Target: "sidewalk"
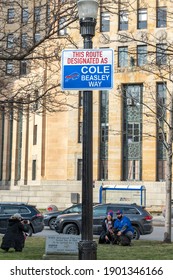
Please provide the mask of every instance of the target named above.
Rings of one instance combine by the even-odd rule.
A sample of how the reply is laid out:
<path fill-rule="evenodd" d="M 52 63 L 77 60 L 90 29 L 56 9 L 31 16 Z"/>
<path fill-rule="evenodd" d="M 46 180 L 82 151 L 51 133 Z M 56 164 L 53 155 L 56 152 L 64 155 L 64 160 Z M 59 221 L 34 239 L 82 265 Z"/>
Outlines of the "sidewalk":
<path fill-rule="evenodd" d="M 165 218 L 161 215 L 153 215 L 153 226 L 164 226 L 165 224 Z M 171 221 L 172 223 L 172 227 L 173 225 L 173 219 Z"/>

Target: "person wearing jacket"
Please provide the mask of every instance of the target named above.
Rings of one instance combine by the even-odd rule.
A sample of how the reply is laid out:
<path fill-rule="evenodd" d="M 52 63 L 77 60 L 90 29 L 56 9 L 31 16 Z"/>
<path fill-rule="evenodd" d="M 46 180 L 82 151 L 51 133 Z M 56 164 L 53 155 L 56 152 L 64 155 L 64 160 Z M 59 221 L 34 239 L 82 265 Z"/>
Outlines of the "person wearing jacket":
<path fill-rule="evenodd" d="M 114 235 L 113 230 L 114 219 L 113 218 L 113 211 L 110 210 L 107 214 L 107 217 L 103 220 L 102 225 L 102 231 L 99 238 L 99 244 L 110 244 L 113 240 Z"/>
<path fill-rule="evenodd" d="M 128 217 L 124 216 L 123 215 L 121 210 L 118 210 L 116 214 L 117 216 L 117 218 L 114 223 L 114 232 L 116 232 L 117 238 L 118 236 L 117 241 L 118 241 L 123 245 L 130 245 L 131 241 L 132 237 L 133 239 L 134 230 L 130 220 Z"/>
<path fill-rule="evenodd" d="M 24 247 L 25 239 L 25 232 L 27 232 L 29 228 L 28 227 L 28 221 L 22 221 L 22 218 L 20 214 L 18 213 L 17 213 L 13 215 L 9 220 L 8 226 L 5 234 L 2 239 L 1 248 L 2 249 L 7 253 L 10 248 L 14 248 L 16 252 L 21 252 Z"/>

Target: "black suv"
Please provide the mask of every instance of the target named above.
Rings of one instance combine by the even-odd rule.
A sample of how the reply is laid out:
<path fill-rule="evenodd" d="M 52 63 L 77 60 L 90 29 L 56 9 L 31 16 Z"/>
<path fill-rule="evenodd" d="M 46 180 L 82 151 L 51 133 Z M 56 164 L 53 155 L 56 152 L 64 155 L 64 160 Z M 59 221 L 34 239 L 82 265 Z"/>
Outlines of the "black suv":
<path fill-rule="evenodd" d="M 142 235 L 143 235 L 152 233 L 153 229 L 152 222 L 152 217 L 149 212 L 148 212 L 142 207 L 135 204 L 114 204 L 111 203 L 107 204 L 99 204 L 93 207 L 93 233 L 94 235 L 98 235 L 101 233 L 102 229 L 102 222 L 105 217 L 106 217 L 107 213 L 111 210 L 113 211 L 115 216 L 114 217 L 116 220 L 116 213 L 118 209 L 122 210 L 123 214 L 128 217 L 130 219 L 134 229 L 134 239 L 139 239 L 141 234 Z M 55 222 L 55 229 L 57 233 L 72 234 L 73 234 L 77 235 L 81 233 L 81 221 L 82 217 L 81 214 L 65 214 L 67 215 L 62 215 L 58 216 Z"/>
<path fill-rule="evenodd" d="M 33 235 L 31 234 L 41 232 L 44 228 L 43 216 L 35 206 L 23 203 L 14 203 L 8 202 L 10 203 L 0 203 L 0 233 L 4 234 L 6 231 L 8 223 L 9 218 L 16 213 L 19 213 L 22 217 L 24 220 L 28 220 L 30 221 L 29 230 L 29 236 Z"/>

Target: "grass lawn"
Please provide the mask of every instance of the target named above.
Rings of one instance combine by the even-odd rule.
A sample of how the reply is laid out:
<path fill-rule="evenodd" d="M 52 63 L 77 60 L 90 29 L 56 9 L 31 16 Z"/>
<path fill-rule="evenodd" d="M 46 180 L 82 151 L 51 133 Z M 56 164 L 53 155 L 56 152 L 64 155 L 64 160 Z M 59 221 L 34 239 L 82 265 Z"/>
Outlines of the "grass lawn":
<path fill-rule="evenodd" d="M 132 246 L 125 247 L 121 246 L 113 245 L 106 245 L 98 244 L 97 249 L 97 259 L 100 260 L 173 260 L 173 243 L 169 244 L 166 244 L 162 242 L 156 241 L 150 241 L 138 240 L 132 242 Z M 14 249 L 10 249 L 9 253 L 5 253 L 1 248 L 0 250 L 0 260 L 42 260 L 42 257 L 45 252 L 45 238 L 41 237 L 30 237 L 27 238 L 23 252 L 14 252 Z M 2 235 L 0 238 L 0 242 L 1 244 Z"/>

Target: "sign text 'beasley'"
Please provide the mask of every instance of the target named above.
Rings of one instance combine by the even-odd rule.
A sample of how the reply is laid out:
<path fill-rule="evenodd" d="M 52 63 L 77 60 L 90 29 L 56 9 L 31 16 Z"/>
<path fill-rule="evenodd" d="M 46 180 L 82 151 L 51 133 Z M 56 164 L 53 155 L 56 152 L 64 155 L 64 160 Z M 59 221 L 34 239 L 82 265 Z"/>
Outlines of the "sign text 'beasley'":
<path fill-rule="evenodd" d="M 61 85 L 63 90 L 90 90 L 113 89 L 113 49 L 99 49 L 85 50 L 81 50 L 64 50 L 62 53 L 62 81 Z"/>

